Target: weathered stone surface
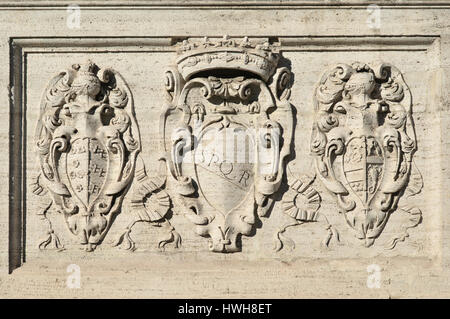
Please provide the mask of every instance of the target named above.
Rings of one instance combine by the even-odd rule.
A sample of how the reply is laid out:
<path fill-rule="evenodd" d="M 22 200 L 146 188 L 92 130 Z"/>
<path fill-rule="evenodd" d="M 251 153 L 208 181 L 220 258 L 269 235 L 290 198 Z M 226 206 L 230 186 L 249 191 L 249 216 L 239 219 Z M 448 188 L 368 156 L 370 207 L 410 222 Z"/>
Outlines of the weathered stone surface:
<path fill-rule="evenodd" d="M 427 6 L 420 1 L 391 1 L 374 6 L 360 0 L 333 3 L 290 1 L 229 2 L 211 1 L 156 2 L 148 1 L 126 2 L 80 1 L 76 7 L 64 1 L 29 1 L 0 3 L 1 100 L 4 104 L 0 137 L 5 144 L 0 175 L 6 190 L 0 196 L 1 213 L 0 222 L 0 296 L 7 297 L 216 297 L 220 298 L 271 297 L 450 297 L 449 256 L 450 221 L 447 213 L 449 181 L 447 142 L 449 123 L 449 1 L 436 1 Z M 71 281 L 79 270 L 81 288 L 75 289 Z"/>

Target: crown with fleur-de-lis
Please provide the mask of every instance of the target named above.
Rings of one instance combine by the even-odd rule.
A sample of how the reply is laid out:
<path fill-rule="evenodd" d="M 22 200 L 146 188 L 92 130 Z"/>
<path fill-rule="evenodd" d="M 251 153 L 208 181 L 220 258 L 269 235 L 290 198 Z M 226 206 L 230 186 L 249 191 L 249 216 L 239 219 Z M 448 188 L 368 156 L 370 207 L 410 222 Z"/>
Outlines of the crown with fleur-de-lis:
<path fill-rule="evenodd" d="M 267 40 L 251 41 L 247 36 L 242 39 L 237 39 L 224 36 L 222 39 L 212 40 L 207 37 L 197 40 L 191 39 L 185 40 L 177 44 L 178 54 L 177 63 L 179 71 L 185 80 L 189 79 L 196 73 L 203 71 L 215 69 L 233 69 L 246 71 L 254 74 L 266 81 L 274 74 L 280 57 L 279 52 L 279 46 L 272 44 Z"/>

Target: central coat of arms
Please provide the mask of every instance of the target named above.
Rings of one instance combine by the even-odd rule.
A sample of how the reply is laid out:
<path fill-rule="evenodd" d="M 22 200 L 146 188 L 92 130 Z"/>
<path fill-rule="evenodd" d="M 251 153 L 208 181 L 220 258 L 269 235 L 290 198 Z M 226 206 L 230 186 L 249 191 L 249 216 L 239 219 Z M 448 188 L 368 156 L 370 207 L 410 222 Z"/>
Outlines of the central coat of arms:
<path fill-rule="evenodd" d="M 177 66 L 168 69 L 166 83 L 168 102 L 161 115 L 162 159 L 167 170 L 166 189 L 174 202 L 174 210 L 184 215 L 193 223 L 195 232 L 202 236 L 210 238 L 210 250 L 217 252 L 235 252 L 241 250 L 241 235 L 250 235 L 254 230 L 254 225 L 258 216 L 264 216 L 272 205 L 271 195 L 279 188 L 283 176 L 286 157 L 289 153 L 293 122 L 291 105 L 288 101 L 290 76 L 289 69 L 278 67 L 280 56 L 275 45 L 267 41 L 251 42 L 247 37 L 241 40 L 225 38 L 213 41 L 207 38 L 186 40 L 179 44 Z"/>

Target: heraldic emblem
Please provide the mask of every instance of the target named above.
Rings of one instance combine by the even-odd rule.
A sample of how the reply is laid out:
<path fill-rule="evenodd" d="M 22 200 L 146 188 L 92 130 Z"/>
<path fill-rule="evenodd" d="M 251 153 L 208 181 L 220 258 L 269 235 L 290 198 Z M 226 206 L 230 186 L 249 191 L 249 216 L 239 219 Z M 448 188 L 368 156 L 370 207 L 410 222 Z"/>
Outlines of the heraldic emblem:
<path fill-rule="evenodd" d="M 355 63 L 351 65 L 340 64 L 324 74 L 317 86 L 314 94 L 315 118 L 311 143 L 311 150 L 315 157 L 318 177 L 328 189 L 336 195 L 340 210 L 347 222 L 356 232 L 356 237 L 364 241 L 365 246 L 371 246 L 383 230 L 390 216 L 397 208 L 397 204 L 409 182 L 412 170 L 417 170 L 412 163 L 413 155 L 416 149 L 416 140 L 411 111 L 411 94 L 400 71 L 392 65 L 382 64 L 372 67 L 366 64 Z M 414 177 L 421 174 L 414 172 Z"/>
<path fill-rule="evenodd" d="M 133 97 L 129 88 L 119 73 L 112 69 L 101 69 L 89 60 L 85 65 L 75 65 L 60 73 L 51 80 L 42 97 L 39 120 L 36 131 L 37 148 L 39 157 L 40 173 L 35 188 L 49 195 L 58 213 L 62 215 L 68 228 L 72 234 L 78 236 L 80 244 L 84 245 L 87 251 L 91 251 L 102 242 L 116 214 L 120 212 L 123 199 L 133 179 L 135 168 L 136 157 L 140 150 L 139 130 L 134 115 Z"/>
<path fill-rule="evenodd" d="M 272 194 L 278 190 L 283 178 L 286 157 L 289 155 L 293 124 L 292 107 L 288 100 L 290 92 L 290 72 L 286 67 L 279 67 L 280 54 L 277 45 L 265 40 L 235 39 L 225 36 L 221 39 L 189 39 L 177 44 L 178 53 L 177 64 L 166 71 L 167 104 L 164 108 L 161 116 L 162 158 L 167 168 L 166 188 L 174 202 L 174 211 L 183 215 L 193 223 L 195 234 L 209 238 L 209 250 L 216 252 L 236 252 L 241 250 L 241 235 L 252 236 L 258 217 L 266 216 L 273 203 Z"/>

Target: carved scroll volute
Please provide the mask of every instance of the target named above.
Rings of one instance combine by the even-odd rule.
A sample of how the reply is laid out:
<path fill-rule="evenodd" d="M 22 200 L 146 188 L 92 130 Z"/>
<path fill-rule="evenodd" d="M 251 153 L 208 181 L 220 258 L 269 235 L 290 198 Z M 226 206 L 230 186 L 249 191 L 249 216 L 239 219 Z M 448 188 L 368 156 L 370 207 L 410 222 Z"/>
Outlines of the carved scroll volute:
<path fill-rule="evenodd" d="M 164 83 L 166 95 L 165 104 L 161 113 L 159 133 L 161 137 L 161 142 L 160 149 L 162 153 L 160 156 L 160 175 L 165 181 L 166 169 L 174 177 L 176 178 L 178 169 L 177 166 L 178 160 L 169 160 L 174 156 L 173 151 L 179 147 L 179 143 L 185 141 L 182 137 L 179 142 L 177 137 L 175 137 L 175 140 L 168 143 L 174 136 L 165 136 L 168 130 L 166 126 L 167 122 L 167 119 L 177 108 L 178 101 L 185 83 L 185 81 L 179 72 L 176 66 L 169 66 L 164 73 Z M 181 126 L 185 129 L 186 125 Z M 180 131 L 183 131 L 181 127 Z"/>
<path fill-rule="evenodd" d="M 39 183 L 48 190 L 57 210 L 64 218 L 71 233 L 79 237 L 80 243 L 86 246 L 86 250 L 91 251 L 102 242 L 110 226 L 114 215 L 120 212 L 122 201 L 133 179 L 136 159 L 141 147 L 139 131 L 135 117 L 133 97 L 129 88 L 120 74 L 112 69 L 100 69 L 89 60 L 85 65 L 74 65 L 68 70 L 62 72 L 52 79 L 45 91 L 41 103 L 41 113 L 36 130 L 36 138 L 41 172 Z"/>
<path fill-rule="evenodd" d="M 183 86 L 179 95 L 175 94 L 169 111 L 164 110 L 161 117 L 168 172 L 167 188 L 174 201 L 174 210 L 182 212 L 194 225 L 195 233 L 210 238 L 210 250 L 218 252 L 234 252 L 240 250 L 239 236 L 251 234 L 258 214 L 263 217 L 271 206 L 270 196 L 279 188 L 284 171 L 286 157 L 289 153 L 293 122 L 291 105 L 288 101 L 289 70 L 282 68 L 277 71 L 279 54 L 274 46 L 268 43 L 253 44 L 248 38 L 237 40 L 226 37 L 217 41 L 204 40 L 198 42 L 187 40 L 179 45 L 178 72 L 172 72 Z M 180 115 L 177 127 L 169 131 L 166 124 L 171 115 L 177 111 Z"/>
<path fill-rule="evenodd" d="M 328 189 L 336 195 L 339 206 L 348 224 L 357 232 L 356 236 L 364 242 L 366 246 L 371 246 L 384 228 L 391 214 L 397 207 L 397 203 L 407 186 L 411 170 L 412 155 L 416 148 L 416 141 L 411 112 L 411 94 L 399 70 L 390 64 L 380 64 L 373 68 L 365 64 L 355 63 L 352 65 L 340 64 L 323 75 L 315 90 L 314 97 L 315 119 L 311 142 L 311 150 L 316 159 L 317 172 L 320 179 Z"/>

